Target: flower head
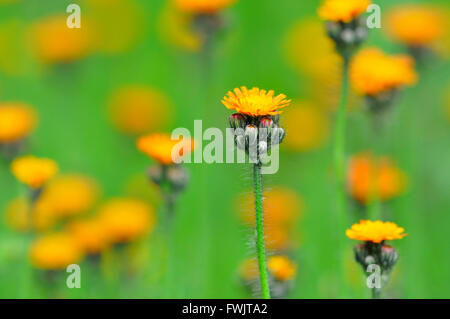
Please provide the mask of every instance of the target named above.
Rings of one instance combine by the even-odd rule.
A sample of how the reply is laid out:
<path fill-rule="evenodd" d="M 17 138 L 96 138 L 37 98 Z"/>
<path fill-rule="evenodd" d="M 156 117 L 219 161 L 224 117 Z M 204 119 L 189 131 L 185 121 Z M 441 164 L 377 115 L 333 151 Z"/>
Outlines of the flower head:
<path fill-rule="evenodd" d="M 0 103 L 0 143 L 7 143 L 16 141 L 21 139 L 27 136 L 31 133 L 34 128 L 36 124 L 36 115 L 32 108 L 24 104 L 20 103 L 15 103 L 9 102 L 7 103 Z"/>
<path fill-rule="evenodd" d="M 131 135 L 143 134 L 161 129 L 167 121 L 170 113 L 171 103 L 163 93 L 153 89 L 142 86 L 129 86 L 120 89 L 113 95 L 110 102 L 111 118 L 116 127 L 123 132 Z"/>
<path fill-rule="evenodd" d="M 7 225 L 16 231 L 25 232 L 32 230 L 39 232 L 49 230 L 55 223 L 55 217 L 51 210 L 46 204 L 46 203 L 39 199 L 34 205 L 31 205 L 28 199 L 20 197 L 9 202 L 5 210 L 5 220 Z"/>
<path fill-rule="evenodd" d="M 367 220 L 361 220 L 359 224 L 354 224 L 351 228 L 346 231 L 346 236 L 351 239 L 354 239 L 363 241 L 367 241 L 375 243 L 380 243 L 384 241 L 389 240 L 400 239 L 408 235 L 404 233 L 404 228 L 399 227 L 398 225 L 392 222 L 373 221 Z"/>
<path fill-rule="evenodd" d="M 236 0 L 175 0 L 175 5 L 176 3 L 177 8 L 183 11 L 191 13 L 197 13 L 208 14 L 215 13 L 228 7 L 232 5 Z"/>
<path fill-rule="evenodd" d="M 137 146 L 140 151 L 146 154 L 150 157 L 164 165 L 170 165 L 175 163 L 179 161 L 184 156 L 191 152 L 195 148 L 195 144 L 193 140 L 186 141 L 185 139 L 175 140 L 171 139 L 170 135 L 166 134 L 162 134 L 156 133 L 157 134 L 152 134 L 139 138 L 137 142 Z"/>
<path fill-rule="evenodd" d="M 243 87 L 234 89 L 234 93 L 229 91 L 222 101 L 222 103 L 229 109 L 236 110 L 234 111 L 254 117 L 269 115 L 275 115 L 281 113 L 280 109 L 289 105 L 291 101 L 286 99 L 286 95 L 282 94 L 275 96 L 273 90 L 268 91 L 260 89 L 256 87 L 249 90 L 244 85 Z"/>
<path fill-rule="evenodd" d="M 319 8 L 318 12 L 321 19 L 329 21 L 342 22 L 347 23 L 353 20 L 360 15 L 366 11 L 368 6 L 371 4 L 371 0 L 325 0 L 321 7 Z"/>
<path fill-rule="evenodd" d="M 347 180 L 347 187 L 351 195 L 357 200 L 362 203 L 368 203 L 371 198 L 375 197 L 384 201 L 388 200 L 400 194 L 405 189 L 406 181 L 406 176 L 400 169 L 395 166 L 389 158 L 385 157 L 378 159 L 374 158 L 369 152 L 355 155 L 350 159 Z"/>
<path fill-rule="evenodd" d="M 30 251 L 30 258 L 33 265 L 39 269 L 52 270 L 61 270 L 71 264 L 79 262 L 83 257 L 83 250 L 76 242 L 73 237 L 66 233 L 57 233 L 46 235 L 36 240 L 32 245 Z"/>
<path fill-rule="evenodd" d="M 103 225 L 108 237 L 113 243 L 126 242 L 136 239 L 152 231 L 155 225 L 156 217 L 153 208 L 146 203 L 137 199 L 127 198 L 117 198 L 109 201 L 100 208 L 99 215 L 100 220 Z"/>
<path fill-rule="evenodd" d="M 30 34 L 33 49 L 37 57 L 44 63 L 63 63 L 75 61 L 87 55 L 91 51 L 92 45 L 92 34 L 87 31 L 91 29 L 84 23 L 83 28 L 67 28 L 67 17 L 64 15 L 55 15 L 43 18 L 32 25 Z"/>
<path fill-rule="evenodd" d="M 41 195 L 41 201 L 45 202 L 46 204 L 57 217 L 68 217 L 88 211 L 92 207 L 99 196 L 99 187 L 96 181 L 95 181 L 89 177 L 79 174 L 67 174 L 58 176 L 48 183 L 48 184 Z"/>
<path fill-rule="evenodd" d="M 387 16 L 387 29 L 390 35 L 396 40 L 404 44 L 411 46 L 426 46 L 432 44 L 442 36 L 446 30 L 445 17 L 439 8 L 426 5 L 412 4 L 398 6 L 391 10 Z"/>
<path fill-rule="evenodd" d="M 23 156 L 25 157 L 15 158 L 11 164 L 11 170 L 12 172 L 18 180 L 32 188 L 39 188 L 51 178 L 55 175 L 58 170 L 58 165 L 52 160 L 44 158 L 38 158 L 34 156 Z"/>
<path fill-rule="evenodd" d="M 78 243 L 87 253 L 92 254 L 96 254 L 107 248 L 110 242 L 105 226 L 99 218 L 90 218 L 92 219 L 80 220 L 69 223 L 67 227 L 68 231 Z"/>
<path fill-rule="evenodd" d="M 286 281 L 294 279 L 297 270 L 297 266 L 286 256 L 282 255 L 276 255 L 268 257 L 267 265 L 268 269 L 275 279 L 279 281 Z"/>
<path fill-rule="evenodd" d="M 413 85 L 417 80 L 418 76 L 414 69 L 414 61 L 411 57 L 404 55 L 387 55 L 380 50 L 375 48 L 369 48 L 363 50 L 356 54 L 351 63 L 350 70 L 350 77 L 353 86 L 358 93 L 366 95 L 373 95 L 402 87 L 406 85 Z"/>

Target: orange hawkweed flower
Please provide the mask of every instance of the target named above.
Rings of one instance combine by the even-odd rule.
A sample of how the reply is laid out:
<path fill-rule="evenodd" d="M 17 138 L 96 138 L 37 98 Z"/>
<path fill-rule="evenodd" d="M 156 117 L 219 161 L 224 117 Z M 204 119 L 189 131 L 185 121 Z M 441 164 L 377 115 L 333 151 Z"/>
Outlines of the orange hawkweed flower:
<path fill-rule="evenodd" d="M 273 90 L 267 91 L 258 89 L 260 88 L 255 87 L 249 90 L 244 86 L 240 88 L 235 88 L 233 92 L 228 92 L 228 96 L 225 96 L 222 102 L 226 107 L 226 108 L 234 110 L 240 113 L 255 117 L 269 115 L 274 115 L 282 113 L 280 110 L 290 104 L 291 100 L 286 100 L 286 95 L 282 94 L 275 96 Z"/>
<path fill-rule="evenodd" d="M 22 103 L 14 102 L 8 102 L 4 103 L 0 103 L 0 143 L 10 143 L 25 138 L 32 132 L 35 127 L 37 118 L 33 109 L 29 106 Z"/>
<path fill-rule="evenodd" d="M 22 232 L 26 232 L 31 230 L 40 232 L 49 230 L 55 223 L 55 217 L 50 208 L 46 204 L 46 203 L 39 199 L 34 205 L 31 205 L 28 199 L 20 197 L 15 199 L 8 203 L 5 210 L 5 221 L 8 226 L 14 230 Z"/>
<path fill-rule="evenodd" d="M 118 129 L 125 133 L 135 135 L 148 133 L 148 132 L 160 130 L 167 123 L 171 107 L 170 101 L 162 92 L 143 86 L 129 86 L 119 89 L 112 97 L 110 103 L 110 112 L 112 121 Z"/>
<path fill-rule="evenodd" d="M 58 165 L 52 160 L 44 158 L 38 158 L 34 156 L 23 156 L 25 157 L 15 158 L 11 164 L 11 170 L 14 175 L 18 180 L 32 188 L 39 188 L 57 173 L 58 169 Z"/>
<path fill-rule="evenodd" d="M 40 269 L 51 270 L 60 270 L 66 268 L 69 264 L 77 263 L 82 259 L 84 254 L 81 247 L 72 236 L 66 233 L 56 233 L 47 235 L 36 240 L 32 245 L 30 249 L 30 255 L 31 263 L 36 267 Z"/>
<path fill-rule="evenodd" d="M 110 243 L 110 239 L 106 230 L 105 226 L 99 218 L 90 218 L 92 219 L 80 220 L 72 222 L 67 226 L 67 230 L 83 248 L 87 253 L 92 254 L 97 254 L 107 248 Z"/>
<path fill-rule="evenodd" d="M 277 256 L 271 256 L 268 258 L 267 265 L 268 269 L 275 279 L 279 281 L 286 281 L 293 280 L 295 277 L 297 269 L 297 266 L 290 260 L 288 256 L 281 255 Z"/>
<path fill-rule="evenodd" d="M 84 57 L 91 52 L 92 46 L 92 36 L 88 30 L 91 30 L 85 21 L 82 28 L 67 28 L 67 16 L 63 15 L 55 15 L 40 19 L 31 26 L 30 34 L 32 47 L 37 57 L 44 63 L 65 63 L 74 61 Z"/>
<path fill-rule="evenodd" d="M 347 186 L 349 193 L 358 201 L 365 204 L 369 202 L 371 198 L 375 197 L 381 200 L 386 201 L 400 194 L 405 189 L 406 181 L 406 177 L 404 173 L 392 163 L 390 159 L 386 157 L 382 157 L 376 160 L 370 153 L 363 153 L 354 156 L 350 159 L 348 171 Z"/>
<path fill-rule="evenodd" d="M 215 13 L 228 7 L 232 5 L 237 0 L 174 0 L 177 8 L 183 11 L 191 13 L 195 13 L 210 14 Z"/>
<path fill-rule="evenodd" d="M 139 138 L 137 142 L 137 147 L 139 150 L 160 163 L 164 165 L 169 165 L 173 164 L 177 162 L 184 156 L 191 152 L 195 148 L 195 144 L 193 140 L 187 141 L 183 139 L 177 140 L 172 140 L 169 134 L 164 134 L 156 133 Z"/>
<path fill-rule="evenodd" d="M 430 45 L 443 36 L 446 30 L 445 17 L 442 13 L 442 9 L 427 5 L 412 4 L 410 5 L 403 5 L 395 7 L 388 13 L 386 21 L 387 29 L 388 33 L 397 41 L 410 46 L 426 46 Z"/>
<path fill-rule="evenodd" d="M 154 229 L 156 218 L 153 208 L 145 202 L 136 199 L 128 198 L 117 198 L 109 201 L 102 206 L 99 211 L 99 218 L 109 238 L 113 243 L 126 242 L 139 238 L 150 232 Z"/>
<path fill-rule="evenodd" d="M 400 227 L 396 224 L 392 222 L 373 221 L 367 220 L 361 220 L 359 224 L 354 224 L 351 228 L 346 230 L 346 236 L 351 239 L 354 239 L 363 241 L 367 241 L 375 243 L 380 243 L 386 240 L 391 240 L 400 239 L 408 235 L 404 233 L 404 228 Z"/>
<path fill-rule="evenodd" d="M 418 76 L 414 69 L 414 60 L 410 57 L 406 55 L 388 55 L 376 48 L 369 48 L 363 50 L 356 54 L 351 63 L 350 68 L 350 78 L 353 86 L 358 93 L 365 95 L 373 95 L 416 83 Z"/>
<path fill-rule="evenodd" d="M 371 0 L 325 0 L 321 7 L 319 8 L 318 12 L 321 19 L 329 21 L 342 22 L 347 23 L 353 20 L 360 15 L 366 11 L 368 6 L 371 4 Z"/>
<path fill-rule="evenodd" d="M 69 217 L 86 212 L 92 207 L 98 198 L 100 191 L 97 182 L 89 177 L 79 174 L 68 174 L 57 176 L 47 184 L 41 196 L 41 201 L 45 202 L 47 207 L 49 207 L 55 216 L 60 217 Z"/>

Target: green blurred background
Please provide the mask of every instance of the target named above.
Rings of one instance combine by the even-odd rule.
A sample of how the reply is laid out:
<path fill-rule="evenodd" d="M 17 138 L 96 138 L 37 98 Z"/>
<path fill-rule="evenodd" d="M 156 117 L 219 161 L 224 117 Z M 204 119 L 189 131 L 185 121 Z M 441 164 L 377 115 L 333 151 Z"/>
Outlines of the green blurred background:
<path fill-rule="evenodd" d="M 269 0 L 241 0 L 225 12 L 228 24 L 215 41 L 209 64 L 205 67 L 205 56 L 199 53 L 186 52 L 168 43 L 161 28 L 160 16 L 166 5 L 162 0 L 135 0 L 144 23 L 135 45 L 120 54 L 95 53 L 69 65 L 42 67 L 24 47 L 15 58 L 19 60 L 23 70 L 17 74 L 0 72 L 0 100 L 21 100 L 35 107 L 39 115 L 39 124 L 29 143 L 29 153 L 56 159 L 62 172 L 82 172 L 97 179 L 102 187 L 102 200 L 127 194 L 130 178 L 144 175 L 150 160 L 136 150 L 133 138 L 125 137 L 112 126 L 108 118 L 107 102 L 112 93 L 123 85 L 136 84 L 157 88 L 171 99 L 174 109 L 172 122 L 165 131 L 178 127 L 193 129 L 193 120 L 202 119 L 204 127 L 226 128 L 230 112 L 219 102 L 227 91 L 242 85 L 272 89 L 296 100 L 311 100 L 307 77 L 299 74 L 286 61 L 284 49 L 285 36 L 291 26 L 301 19 L 316 18 L 319 1 Z M 57 296 L 73 298 L 244 298 L 251 296 L 240 285 L 237 270 L 243 259 L 255 253 L 247 245 L 251 233 L 237 218 L 236 197 L 243 192 L 249 192 L 252 186 L 250 165 L 237 164 L 188 164 L 192 182 L 179 201 L 172 235 L 175 260 L 170 288 L 164 287 L 155 270 L 159 265 L 162 234 L 158 229 L 138 247 L 145 252 L 143 269 L 133 278 L 121 277 L 110 279 L 98 275 L 98 269 L 86 262 L 82 264 L 82 289 L 66 289 L 63 276 L 54 284 L 60 288 L 41 287 L 27 257 L 28 236 L 9 230 L 2 217 L 0 224 L 0 298 L 39 298 L 51 296 L 50 289 L 58 289 Z M 421 79 L 416 86 L 405 90 L 395 107 L 390 124 L 383 135 L 383 153 L 390 155 L 409 177 L 408 192 L 389 203 L 389 219 L 404 227 L 409 236 L 394 243 L 401 257 L 384 296 L 394 298 L 448 298 L 450 278 L 449 232 L 450 218 L 450 123 L 444 112 L 444 91 L 449 88 L 449 60 L 436 59 L 418 67 Z M 296 227 L 301 238 L 294 253 L 298 267 L 297 280 L 289 298 L 368 298 L 370 292 L 364 288 L 364 275 L 353 259 L 351 247 L 354 243 L 348 239 L 348 296 L 337 296 L 332 261 L 334 250 L 334 190 L 330 138 L 320 148 L 305 152 L 282 151 L 279 174 L 264 177 L 264 186 L 283 185 L 293 189 L 303 200 L 305 207 Z M 0 6 L 0 26 L 14 20 L 18 39 L 30 23 L 43 16 L 54 13 L 64 13 L 68 4 L 78 1 L 30 0 Z M 370 122 L 363 111 L 349 112 L 348 154 L 371 148 Z M 7 161 L 2 161 L 0 169 L 0 209 L 24 190 L 10 173 Z M 389 52 L 402 52 L 402 47 L 389 40 L 382 29 L 372 31 L 366 45 L 376 45 Z M 393 5 L 412 1 L 375 1 L 384 11 Z M 425 1 L 441 5 L 448 10 L 448 1 Z M 359 212 L 353 207 L 352 220 L 357 222 Z M 119 19 L 111 32 L 125 22 Z M 8 43 L 0 43 L 0 48 L 8 47 Z M 86 13 L 81 2 L 82 17 Z"/>

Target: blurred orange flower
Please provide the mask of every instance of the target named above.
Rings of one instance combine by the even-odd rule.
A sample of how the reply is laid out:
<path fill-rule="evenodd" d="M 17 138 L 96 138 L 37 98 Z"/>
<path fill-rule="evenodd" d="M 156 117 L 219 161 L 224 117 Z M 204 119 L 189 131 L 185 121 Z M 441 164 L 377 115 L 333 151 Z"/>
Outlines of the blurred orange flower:
<path fill-rule="evenodd" d="M 280 109 L 289 105 L 291 101 L 286 99 L 286 95 L 280 94 L 274 97 L 274 90 L 267 91 L 255 87 L 249 90 L 244 85 L 240 88 L 236 88 L 232 91 L 228 92 L 228 96 L 225 96 L 222 102 L 226 107 L 226 108 L 234 110 L 240 113 L 249 115 L 253 117 L 268 115 L 275 115 L 281 113 Z"/>
<path fill-rule="evenodd" d="M 83 257 L 83 250 L 76 242 L 73 237 L 66 233 L 52 233 L 44 236 L 36 240 L 32 245 L 30 249 L 30 255 L 31 263 L 36 267 L 40 269 L 51 270 L 61 270 L 74 263 L 78 263 Z"/>
<path fill-rule="evenodd" d="M 267 265 L 269 272 L 273 275 L 276 280 L 281 281 L 286 281 L 293 280 L 295 277 L 297 269 L 297 266 L 292 262 L 288 256 L 282 255 L 277 255 L 273 256 L 270 256 L 267 261 Z"/>
<path fill-rule="evenodd" d="M 429 46 L 442 37 L 446 31 L 446 18 L 442 13 L 442 8 L 421 4 L 410 4 L 397 6 L 390 10 L 387 16 L 386 23 L 388 33 L 397 41 L 410 46 Z"/>
<path fill-rule="evenodd" d="M 151 232 L 154 228 L 156 221 L 156 217 L 153 208 L 146 203 L 142 201 L 130 198 L 116 198 L 109 201 L 102 206 L 99 211 L 99 217 L 109 238 L 113 243 L 128 242 L 143 236 Z"/>
<path fill-rule="evenodd" d="M 237 0 L 174 0 L 177 8 L 183 11 L 191 13 L 198 13 L 209 14 L 217 12 L 228 7 L 232 5 Z"/>
<path fill-rule="evenodd" d="M 188 154 L 195 148 L 195 144 L 193 140 L 187 141 L 187 143 L 184 139 L 176 140 L 172 140 L 169 134 L 164 134 L 156 133 L 139 138 L 137 142 L 137 146 L 139 150 L 160 163 L 164 165 L 169 165 L 174 164 L 174 161 L 178 161 L 182 157 Z M 179 153 L 172 154 L 175 147 L 179 147 Z"/>
<path fill-rule="evenodd" d="M 0 144 L 12 142 L 25 138 L 32 132 L 36 125 L 37 119 L 36 113 L 34 111 L 30 106 L 19 102 L 4 102 L 0 104 Z"/>
<path fill-rule="evenodd" d="M 68 231 L 78 243 L 87 253 L 92 254 L 97 254 L 107 248 L 110 243 L 110 239 L 106 230 L 105 226 L 99 218 L 89 218 L 91 219 L 80 220 L 72 222 L 66 227 Z"/>
<path fill-rule="evenodd" d="M 51 178 L 55 175 L 58 170 L 58 165 L 52 160 L 44 158 L 38 158 L 34 156 L 23 156 L 25 157 L 15 158 L 11 164 L 11 170 L 14 175 L 18 180 L 32 188 L 39 188 Z"/>
<path fill-rule="evenodd" d="M 406 177 L 404 173 L 392 163 L 390 159 L 386 157 L 382 157 L 378 159 L 374 158 L 370 153 L 363 153 L 352 156 L 349 163 L 347 182 L 347 187 L 350 194 L 359 202 L 366 204 L 374 197 L 386 201 L 402 193 L 406 186 Z"/>
<path fill-rule="evenodd" d="M 348 23 L 366 11 L 368 6 L 371 4 L 371 0 L 325 0 L 321 7 L 319 8 L 318 12 L 321 19 L 325 20 Z"/>
<path fill-rule="evenodd" d="M 45 63 L 65 63 L 74 61 L 84 57 L 93 51 L 93 31 L 89 26 L 85 20 L 82 28 L 67 28 L 67 15 L 54 15 L 42 18 L 30 26 L 30 39 L 33 51 L 40 60 Z"/>
<path fill-rule="evenodd" d="M 406 85 L 412 85 L 416 83 L 418 76 L 414 69 L 414 60 L 410 57 L 406 55 L 388 55 L 376 48 L 367 48 L 356 54 L 351 63 L 350 68 L 350 78 L 353 86 L 358 93 L 365 95 L 373 95 L 390 90 L 399 88 Z"/>
<path fill-rule="evenodd" d="M 20 197 L 10 201 L 5 210 L 5 221 L 8 226 L 17 231 L 23 232 L 34 231 L 41 232 L 50 229 L 55 223 L 55 218 L 49 207 L 47 207 L 45 203 L 39 199 L 34 205 L 31 205 L 28 199 Z"/>
<path fill-rule="evenodd" d="M 286 112 L 283 123 L 287 133 L 283 145 L 288 149 L 296 151 L 308 151 L 316 148 L 322 145 L 326 140 L 328 138 L 330 125 L 327 113 L 322 109 L 308 102 L 295 102 Z"/>
<path fill-rule="evenodd" d="M 359 224 L 352 225 L 351 229 L 347 229 L 346 234 L 347 238 L 354 239 L 364 241 L 369 241 L 375 243 L 380 243 L 386 240 L 391 240 L 400 239 L 408 235 L 404 233 L 404 228 L 400 227 L 396 224 L 392 222 L 373 221 L 367 220 L 361 220 Z"/>
<path fill-rule="evenodd" d="M 56 217 L 70 217 L 87 211 L 92 208 L 99 196 L 100 191 L 99 186 L 96 181 L 89 177 L 81 174 L 67 174 L 57 176 L 48 183 L 40 197 L 40 200 L 44 202 L 50 209 Z"/>
<path fill-rule="evenodd" d="M 114 93 L 110 101 L 110 110 L 111 118 L 116 127 L 123 132 L 129 134 L 137 135 L 159 130 L 168 122 L 171 111 L 171 104 L 167 96 L 160 92 L 154 89 L 148 88 L 144 86 L 128 86 L 120 89 Z"/>

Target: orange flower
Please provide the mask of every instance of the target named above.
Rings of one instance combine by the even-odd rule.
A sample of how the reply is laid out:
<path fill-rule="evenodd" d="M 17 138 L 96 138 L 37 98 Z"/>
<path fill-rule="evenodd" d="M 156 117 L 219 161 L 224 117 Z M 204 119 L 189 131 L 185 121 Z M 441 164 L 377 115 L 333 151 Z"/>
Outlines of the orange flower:
<path fill-rule="evenodd" d="M 51 228 L 55 223 L 55 218 L 50 208 L 46 206 L 45 202 L 39 199 L 34 205 L 30 205 L 29 199 L 24 198 L 16 198 L 8 204 L 5 210 L 5 220 L 7 225 L 16 231 L 25 232 L 32 230 L 39 232 L 45 231 Z"/>
<path fill-rule="evenodd" d="M 144 86 L 128 86 L 120 89 L 112 96 L 110 104 L 112 122 L 116 125 L 116 127 L 125 133 L 130 134 L 142 134 L 162 129 L 165 124 L 167 123 L 171 107 L 171 103 L 165 95 L 158 91 Z"/>
<path fill-rule="evenodd" d="M 91 218 L 91 219 L 75 221 L 68 225 L 68 232 L 73 235 L 73 236 L 78 243 L 87 253 L 92 254 L 98 254 L 103 250 L 108 247 L 110 239 L 104 225 L 100 219 L 96 218 Z"/>
<path fill-rule="evenodd" d="M 11 170 L 12 172 L 18 180 L 32 188 L 39 188 L 51 178 L 55 175 L 58 170 L 57 164 L 52 160 L 44 158 L 38 158 L 34 156 L 23 156 L 25 157 L 15 158 L 11 164 Z"/>
<path fill-rule="evenodd" d="M 128 242 L 143 236 L 153 230 L 156 221 L 156 217 L 153 208 L 146 203 L 142 201 L 130 198 L 117 198 L 109 201 L 100 208 L 99 217 L 110 240 L 115 243 L 122 242 Z"/>
<path fill-rule="evenodd" d="M 362 153 L 352 157 L 349 164 L 347 183 L 348 190 L 355 199 L 362 203 L 368 203 L 373 197 L 377 197 L 381 200 L 386 201 L 400 194 L 405 188 L 406 178 L 403 172 L 395 166 L 392 163 L 387 157 L 382 157 L 378 160 L 368 153 Z"/>
<path fill-rule="evenodd" d="M 36 115 L 33 109 L 27 105 L 21 103 L 13 102 L 9 102 L 5 103 L 0 103 L 0 143 L 7 143 L 16 141 L 22 139 L 30 134 L 34 128 L 36 124 Z"/>
<path fill-rule="evenodd" d="M 412 46 L 426 46 L 432 44 L 443 36 L 446 29 L 446 24 L 445 17 L 442 13 L 442 8 L 435 7 L 427 5 L 412 4 L 398 6 L 391 10 L 387 16 L 387 29 L 390 35 L 396 40 L 404 44 Z"/>
<path fill-rule="evenodd" d="M 232 5 L 236 0 L 174 0 L 177 7 L 179 9 L 186 12 L 193 13 L 212 14 L 224 9 Z"/>
<path fill-rule="evenodd" d="M 182 159 L 180 158 L 188 154 L 195 148 L 195 144 L 193 140 L 187 141 L 183 139 L 177 140 L 172 140 L 168 134 L 153 134 L 145 136 L 138 139 L 137 144 L 138 149 L 142 152 L 146 154 L 150 157 L 164 165 L 170 165 Z"/>
<path fill-rule="evenodd" d="M 275 115 L 281 113 L 280 109 L 289 105 L 291 101 L 286 99 L 286 95 L 282 94 L 274 97 L 274 90 L 267 91 L 256 88 L 249 90 L 244 86 L 240 89 L 235 87 L 234 92 L 228 92 L 228 96 L 225 96 L 222 102 L 228 109 L 234 110 L 240 113 L 249 115 L 255 117 L 269 115 Z"/>
<path fill-rule="evenodd" d="M 377 48 L 369 48 L 363 50 L 356 54 L 351 63 L 350 70 L 350 77 L 353 86 L 358 93 L 368 95 L 375 95 L 379 93 L 398 88 L 407 85 L 413 85 L 417 80 L 418 76 L 414 69 L 414 60 L 408 56 L 404 55 L 395 55 L 393 56 L 387 55 Z"/>
<path fill-rule="evenodd" d="M 371 0 L 325 0 L 321 7 L 319 8 L 318 12 L 321 19 L 325 20 L 348 23 L 366 11 L 368 6 L 371 4 Z"/>
<path fill-rule="evenodd" d="M 83 257 L 83 252 L 80 246 L 76 242 L 73 237 L 65 233 L 56 233 L 47 235 L 36 240 L 32 245 L 30 251 L 30 258 L 33 265 L 39 269 L 52 270 L 59 270 L 63 269 L 69 265 L 74 263 L 78 263 Z"/>
<path fill-rule="evenodd" d="M 99 196 L 99 187 L 95 180 L 80 174 L 68 174 L 55 177 L 45 188 L 41 195 L 41 199 L 51 210 L 56 217 L 70 217 L 80 213 L 87 212 L 92 207 Z"/>
<path fill-rule="evenodd" d="M 35 53 L 40 60 L 45 63 L 65 63 L 77 60 L 87 55 L 92 50 L 92 36 L 89 30 L 91 30 L 84 20 L 82 28 L 67 28 L 67 15 L 55 15 L 43 18 L 32 25 L 30 34 L 32 46 Z"/>
<path fill-rule="evenodd" d="M 293 280 L 295 277 L 297 269 L 297 266 L 290 260 L 288 256 L 281 255 L 277 256 L 271 256 L 268 258 L 267 265 L 268 269 L 275 279 L 279 281 L 286 281 Z"/>
<path fill-rule="evenodd" d="M 283 121 L 287 134 L 284 143 L 285 147 L 291 150 L 302 151 L 306 151 L 314 149 L 322 145 L 327 139 L 329 132 L 329 119 L 324 110 L 308 102 L 299 102 L 293 104 L 286 113 L 288 115 L 284 117 Z"/>
<path fill-rule="evenodd" d="M 386 240 L 400 239 L 408 235 L 404 233 L 404 228 L 399 227 L 398 225 L 392 222 L 373 221 L 367 220 L 361 220 L 359 224 L 354 224 L 351 228 L 346 231 L 346 236 L 351 239 L 354 239 L 364 241 L 369 241 L 375 243 L 380 243 Z"/>

